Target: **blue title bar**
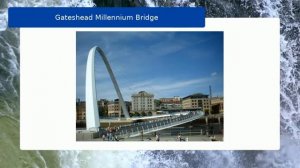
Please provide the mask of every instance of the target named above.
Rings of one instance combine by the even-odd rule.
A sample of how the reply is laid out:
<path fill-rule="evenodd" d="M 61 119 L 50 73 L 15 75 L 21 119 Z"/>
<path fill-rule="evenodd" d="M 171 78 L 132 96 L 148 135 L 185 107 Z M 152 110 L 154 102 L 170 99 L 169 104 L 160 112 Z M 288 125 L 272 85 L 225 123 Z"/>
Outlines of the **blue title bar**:
<path fill-rule="evenodd" d="M 22 27 L 205 27 L 205 9 L 201 7 L 193 8 L 61 8 L 53 7 L 49 8 L 19 7 L 11 7 L 8 11 L 8 26 L 13 28 Z"/>

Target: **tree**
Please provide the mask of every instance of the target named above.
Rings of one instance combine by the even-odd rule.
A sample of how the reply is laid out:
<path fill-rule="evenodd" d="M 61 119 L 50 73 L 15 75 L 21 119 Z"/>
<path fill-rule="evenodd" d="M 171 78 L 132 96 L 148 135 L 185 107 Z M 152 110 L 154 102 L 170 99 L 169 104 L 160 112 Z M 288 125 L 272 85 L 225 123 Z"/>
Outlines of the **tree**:
<path fill-rule="evenodd" d="M 140 116 L 140 114 L 138 112 L 134 112 L 133 116 Z"/>
<path fill-rule="evenodd" d="M 209 115 L 209 109 L 205 109 L 204 113 L 205 111 L 205 115 Z"/>
<path fill-rule="evenodd" d="M 155 107 L 159 107 L 161 105 L 161 101 L 157 99 L 154 100 Z"/>
<path fill-rule="evenodd" d="M 98 106 L 99 116 L 102 116 L 107 117 L 108 115 L 108 107 L 106 106 L 102 107 L 104 106 L 100 106 L 99 108 Z"/>

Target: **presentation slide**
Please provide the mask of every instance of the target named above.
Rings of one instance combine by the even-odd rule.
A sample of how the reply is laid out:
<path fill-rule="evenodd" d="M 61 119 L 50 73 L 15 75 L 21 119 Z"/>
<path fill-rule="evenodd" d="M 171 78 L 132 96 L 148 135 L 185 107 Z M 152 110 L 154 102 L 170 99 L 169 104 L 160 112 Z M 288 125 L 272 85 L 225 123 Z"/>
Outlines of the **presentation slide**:
<path fill-rule="evenodd" d="M 299 61 L 300 4 L 298 0 L 282 1 L 234 1 L 222 0 L 218 1 L 192 0 L 103 0 L 41 1 L 31 0 L 23 1 L 7 1 L 0 2 L 0 151 L 0 167 L 46 167 L 79 168 L 83 167 L 140 168 L 168 167 L 173 168 L 210 168 L 221 167 L 229 168 L 252 167 L 297 168 L 300 164 L 298 157 L 300 149 L 299 143 L 300 137 L 299 88 Z"/>

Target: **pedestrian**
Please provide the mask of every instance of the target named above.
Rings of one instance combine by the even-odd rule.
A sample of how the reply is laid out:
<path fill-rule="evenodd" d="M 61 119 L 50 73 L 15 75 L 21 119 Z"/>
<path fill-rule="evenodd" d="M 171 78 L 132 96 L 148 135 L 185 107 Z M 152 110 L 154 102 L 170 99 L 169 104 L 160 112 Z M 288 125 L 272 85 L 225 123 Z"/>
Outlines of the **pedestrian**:
<path fill-rule="evenodd" d="M 116 140 L 115 135 L 116 129 L 117 128 L 113 127 L 111 133 L 112 131 L 112 139 L 113 141 Z"/>
<path fill-rule="evenodd" d="M 141 141 L 144 141 L 143 136 L 143 129 L 141 132 Z"/>
<path fill-rule="evenodd" d="M 118 137 L 115 135 L 114 134 L 114 139 L 115 141 L 119 141 Z"/>
<path fill-rule="evenodd" d="M 211 141 L 217 141 L 215 136 L 214 135 L 211 137 Z"/>
<path fill-rule="evenodd" d="M 106 137 L 104 132 L 102 136 L 103 141 L 105 141 Z"/>
<path fill-rule="evenodd" d="M 179 133 L 176 139 L 177 141 L 181 141 L 181 135 Z"/>
<path fill-rule="evenodd" d="M 156 134 L 156 141 L 160 141 L 160 139 L 159 134 Z"/>
<path fill-rule="evenodd" d="M 107 134 L 108 141 L 111 141 L 112 139 L 112 128 L 110 127 L 108 127 L 108 136 Z"/>

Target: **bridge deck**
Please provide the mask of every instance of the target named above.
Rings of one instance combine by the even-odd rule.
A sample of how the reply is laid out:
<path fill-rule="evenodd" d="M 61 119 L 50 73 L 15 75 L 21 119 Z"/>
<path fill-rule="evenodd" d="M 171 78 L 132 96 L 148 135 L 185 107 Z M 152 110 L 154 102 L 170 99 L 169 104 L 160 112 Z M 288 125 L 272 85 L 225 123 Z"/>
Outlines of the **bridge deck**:
<path fill-rule="evenodd" d="M 205 112 L 198 111 L 196 112 L 191 112 L 184 115 L 166 117 L 155 121 L 150 121 L 123 126 L 119 127 L 115 135 L 122 138 L 134 137 L 147 134 L 158 131 L 173 127 L 179 125 L 193 121 L 203 117 L 204 113 Z"/>

